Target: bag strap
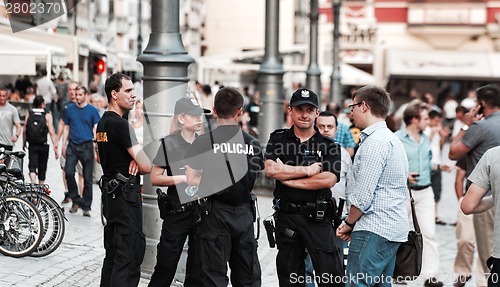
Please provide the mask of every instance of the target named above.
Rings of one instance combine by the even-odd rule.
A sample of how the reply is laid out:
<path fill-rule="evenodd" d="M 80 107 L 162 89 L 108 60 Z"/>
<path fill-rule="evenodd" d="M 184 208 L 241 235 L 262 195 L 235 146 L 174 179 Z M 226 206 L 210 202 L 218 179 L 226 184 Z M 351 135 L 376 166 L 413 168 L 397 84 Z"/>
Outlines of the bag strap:
<path fill-rule="evenodd" d="M 413 198 L 411 189 L 409 185 L 409 182 L 407 182 L 407 188 L 409 192 L 410 196 L 411 214 L 412 212 L 413 225 L 416 232 L 419 233 L 421 232 L 417 218 L 415 210 L 414 198 Z"/>
<path fill-rule="evenodd" d="M 161 138 L 161 143 L 163 148 L 165 163 L 166 167 L 168 164 L 167 153 L 165 143 L 164 138 Z"/>

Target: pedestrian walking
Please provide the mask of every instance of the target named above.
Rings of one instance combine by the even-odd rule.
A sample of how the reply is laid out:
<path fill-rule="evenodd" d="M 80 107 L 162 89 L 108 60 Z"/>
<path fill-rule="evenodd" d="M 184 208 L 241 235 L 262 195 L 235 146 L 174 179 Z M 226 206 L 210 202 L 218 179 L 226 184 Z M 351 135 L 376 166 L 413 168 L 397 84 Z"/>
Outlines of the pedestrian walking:
<path fill-rule="evenodd" d="M 104 247 L 106 251 L 101 274 L 100 287 L 114 286 L 118 287 L 129 286 L 137 286 L 140 279 L 140 268 L 145 252 L 145 236 L 142 230 L 142 203 L 138 175 L 151 172 L 151 163 L 138 143 L 134 133 L 127 120 L 123 118 L 124 114 L 133 108 L 135 99 L 134 87 L 130 77 L 119 73 L 114 73 L 106 80 L 105 89 L 109 104 L 108 109 L 98 123 L 96 137 L 100 161 L 102 165 L 104 174 L 100 182 L 102 194 L 103 214 L 107 222 L 104 228 Z"/>
<path fill-rule="evenodd" d="M 429 137 L 423 132 L 429 125 L 429 117 L 428 106 L 424 104 L 416 104 L 408 106 L 403 115 L 405 126 L 395 133 L 404 145 L 409 164 L 409 171 L 408 179 L 413 196 L 416 214 L 421 230 L 423 237 L 423 259 L 421 276 L 425 278 L 424 286 L 431 286 L 440 287 L 444 284 L 436 278 L 439 270 L 439 257 L 438 244 L 436 236 L 436 202 L 431 180 L 433 165 L 440 171 L 439 164 L 433 164 L 432 161 L 433 154 L 431 148 L 431 143 Z"/>
<path fill-rule="evenodd" d="M 204 286 L 227 286 L 229 282 L 227 274 L 227 264 L 231 269 L 231 285 L 236 286 L 261 286 L 261 270 L 257 252 L 257 243 L 254 233 L 254 223 L 256 219 L 255 198 L 252 194 L 252 190 L 259 171 L 263 169 L 263 158 L 261 146 L 259 141 L 241 130 L 238 124 L 243 114 L 243 97 L 239 91 L 229 86 L 218 90 L 214 100 L 213 112 L 217 117 L 218 127 L 196 138 L 186 154 L 185 159 L 187 166 L 187 184 L 199 186 L 199 196 L 205 196 L 210 194 L 200 208 L 202 215 L 199 228 L 200 246 L 199 254 Z"/>
<path fill-rule="evenodd" d="M 455 191 L 459 205 L 455 233 L 456 231 L 457 250 L 454 262 L 454 272 L 459 274 L 454 283 L 454 287 L 464 287 L 467 281 L 469 281 L 472 277 L 472 271 L 475 249 L 476 251 L 476 240 L 474 230 L 473 216 L 464 214 L 460 208 L 461 203 L 465 194 L 466 169 L 465 162 L 465 157 L 456 162 Z M 481 268 L 482 265 L 478 261 L 477 268 L 477 274 L 481 274 L 485 272 Z"/>
<path fill-rule="evenodd" d="M 407 240 L 409 224 L 405 203 L 408 197 L 408 191 L 406 185 L 408 174 L 408 162 L 403 144 L 387 127 L 385 120 L 389 112 L 390 102 L 390 97 L 384 89 L 373 86 L 366 86 L 357 90 L 353 95 L 353 103 L 350 107 L 355 126 L 361 129 L 360 144 L 353 162 L 353 183 L 346 196 L 350 208 L 348 216 L 337 229 L 337 235 L 342 239 L 350 242 L 346 274 L 348 279 L 345 286 L 372 286 L 376 283 L 380 286 L 390 286 L 396 259 L 396 253 L 401 243 Z"/>
<path fill-rule="evenodd" d="M 58 159 L 58 149 L 57 136 L 54 129 L 52 115 L 45 111 L 45 104 L 43 96 L 36 96 L 33 101 L 33 109 L 26 115 L 23 132 L 23 151 L 26 147 L 26 142 L 30 143 L 28 147 L 29 162 L 28 166 L 30 179 L 33 184 L 37 182 L 36 178 L 38 177 L 38 184 L 44 184 L 46 178 L 47 164 L 49 156 L 49 145 L 47 141 L 47 135 L 49 134 L 53 145 L 56 159 Z"/>
<path fill-rule="evenodd" d="M 449 158 L 453 160 L 458 160 L 465 157 L 466 161 L 467 177 L 471 174 L 476 165 L 486 150 L 500 145 L 500 133 L 497 132 L 500 125 L 500 88 L 496 85 L 487 85 L 481 87 L 476 90 L 477 100 L 477 105 L 473 108 L 465 115 L 463 120 L 465 125 L 455 137 L 450 145 Z M 476 235 L 476 244 L 480 262 L 482 265 L 482 270 L 488 270 L 486 263 L 487 259 L 491 256 L 494 218 L 494 209 L 490 209 L 482 213 L 477 213 L 473 215 L 474 227 Z M 486 286 L 486 279 L 483 275 L 483 278 L 477 278 L 478 286 Z M 470 187 L 470 181 L 468 181 L 466 187 Z"/>
<path fill-rule="evenodd" d="M 186 183 L 187 179 L 185 173 L 186 165 L 184 157 L 202 127 L 201 114 L 209 111 L 204 109 L 193 99 L 181 98 L 176 103 L 171 124 L 175 129 L 173 133 L 161 139 L 161 143 L 153 163 L 154 164 L 151 175 L 151 185 L 156 186 L 168 186 L 167 194 L 163 194 L 163 199 L 159 199 L 160 214 L 163 220 L 161 235 L 157 249 L 157 261 L 153 275 L 148 286 L 170 286 L 174 278 L 186 239 L 189 237 L 188 246 L 188 256 L 186 262 L 186 270 L 184 282 L 184 286 L 203 286 L 202 275 L 196 251 L 196 238 L 198 234 L 199 212 L 196 200 L 182 204 L 178 193 L 184 194 L 190 186 Z"/>
<path fill-rule="evenodd" d="M 8 92 L 6 88 L 0 88 L 0 147 L 2 147 L 6 150 L 12 151 L 14 145 L 19 138 L 21 132 L 21 128 L 19 115 L 17 109 L 11 104 L 7 102 Z M 15 128 L 15 132 L 13 132 L 13 128 Z"/>
<path fill-rule="evenodd" d="M 62 154 L 66 159 L 64 168 L 66 181 L 68 186 L 68 195 L 73 203 L 69 213 L 76 213 L 81 207 L 84 216 L 91 217 L 90 213 L 92 201 L 92 185 L 95 151 L 94 147 L 95 131 L 97 124 L 100 119 L 96 108 L 86 102 L 87 89 L 81 85 L 76 88 L 76 102 L 69 105 L 63 115 L 64 127 L 62 150 Z M 84 181 L 83 192 L 83 196 L 80 196 L 75 177 L 76 166 L 79 160 L 82 164 Z"/>
<path fill-rule="evenodd" d="M 342 263 L 339 256 L 340 249 L 335 243 L 335 231 L 331 223 L 336 213 L 335 203 L 331 201 L 332 194 L 330 188 L 336 184 L 340 177 L 341 156 L 340 146 L 331 139 L 322 135 L 314 125 L 315 121 L 319 114 L 319 104 L 317 95 L 313 91 L 306 89 L 298 89 L 293 93 L 288 106 L 288 112 L 294 124 L 288 129 L 280 129 L 273 132 L 266 147 L 265 159 L 266 175 L 271 178 L 276 180 L 276 186 L 274 191 L 276 238 L 278 250 L 276 261 L 278 277 L 280 286 L 291 286 L 305 283 L 305 272 L 304 259 L 306 255 L 306 248 L 310 255 L 316 275 L 316 282 L 320 286 L 340 286 L 342 280 L 338 281 L 344 274 Z M 326 276 L 328 280 L 319 280 Z"/>
<path fill-rule="evenodd" d="M 493 247 L 491 255 L 485 263 L 490 271 L 488 281 L 488 287 L 495 287 L 500 285 L 500 198 L 499 194 L 500 190 L 500 160 L 500 147 L 496 147 L 486 151 L 467 179 L 472 182 L 461 204 L 461 209 L 465 214 L 480 213 L 484 212 L 490 209 L 494 209 L 494 226 L 492 238 Z M 479 92 L 478 99 L 480 99 Z"/>
<path fill-rule="evenodd" d="M 46 110 L 47 112 L 51 112 L 53 111 L 52 106 L 53 99 L 57 101 L 57 93 L 56 88 L 53 82 L 48 75 L 46 70 L 45 69 L 41 71 L 41 76 L 36 82 L 36 94 L 39 95 L 43 95 L 46 106 Z"/>

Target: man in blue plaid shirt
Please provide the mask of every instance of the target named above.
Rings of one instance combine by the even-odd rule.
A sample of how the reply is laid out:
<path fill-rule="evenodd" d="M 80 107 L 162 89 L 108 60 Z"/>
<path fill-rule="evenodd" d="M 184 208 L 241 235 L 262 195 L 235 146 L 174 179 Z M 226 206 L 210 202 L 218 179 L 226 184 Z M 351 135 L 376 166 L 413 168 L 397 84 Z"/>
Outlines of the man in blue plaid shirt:
<path fill-rule="evenodd" d="M 384 89 L 373 86 L 366 86 L 356 91 L 353 96 L 353 103 L 350 107 L 355 126 L 362 130 L 360 137 L 360 145 L 353 162 L 353 180 L 347 191 L 347 199 L 350 209 L 348 216 L 337 230 L 337 236 L 346 241 L 350 241 L 350 245 L 348 258 L 346 287 L 355 286 L 372 286 L 376 284 L 380 286 L 391 286 L 397 250 L 401 242 L 406 242 L 409 226 L 407 213 L 405 205 L 408 195 L 406 184 L 409 168 L 406 154 L 403 144 L 387 127 L 385 119 L 389 111 L 390 99 L 388 94 Z"/>

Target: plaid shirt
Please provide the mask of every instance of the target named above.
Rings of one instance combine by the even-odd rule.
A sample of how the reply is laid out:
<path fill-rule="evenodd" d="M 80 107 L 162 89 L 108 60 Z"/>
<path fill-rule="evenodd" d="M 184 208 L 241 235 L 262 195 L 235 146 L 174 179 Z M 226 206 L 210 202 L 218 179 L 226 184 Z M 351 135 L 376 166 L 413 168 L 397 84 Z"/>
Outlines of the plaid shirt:
<path fill-rule="evenodd" d="M 406 153 L 402 143 L 387 127 L 386 123 L 382 121 L 368 127 L 361 132 L 360 146 L 355 156 L 353 164 L 353 179 L 350 186 L 347 190 L 347 197 L 348 203 L 357 207 L 364 213 L 357 222 L 354 231 L 366 230 L 395 242 L 403 242 L 407 240 L 409 225 L 405 202 L 409 194 L 406 186 L 406 182 L 409 168 Z"/>
<path fill-rule="evenodd" d="M 355 148 L 356 144 L 351 132 L 348 126 L 340 122 L 338 122 L 338 130 L 334 138 L 335 142 L 337 142 L 341 147 L 346 148 Z"/>

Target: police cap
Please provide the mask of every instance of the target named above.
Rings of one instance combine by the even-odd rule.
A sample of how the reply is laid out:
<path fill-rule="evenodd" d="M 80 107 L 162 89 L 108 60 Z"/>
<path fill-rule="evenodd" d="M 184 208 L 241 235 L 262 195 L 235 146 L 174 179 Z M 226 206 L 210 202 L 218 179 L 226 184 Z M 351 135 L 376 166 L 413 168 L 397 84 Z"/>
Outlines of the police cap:
<path fill-rule="evenodd" d="M 304 88 L 303 88 L 296 90 L 292 95 L 292 96 L 290 100 L 290 107 L 297 106 L 304 104 L 308 104 L 312 105 L 317 108 L 319 108 L 318 98 L 316 94 L 312 91 Z"/>
<path fill-rule="evenodd" d="M 203 113 L 210 113 L 211 111 L 207 109 L 202 108 L 195 99 L 183 98 L 181 98 L 176 102 L 174 110 L 174 114 L 180 114 L 199 115 Z"/>

